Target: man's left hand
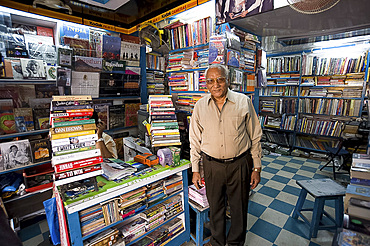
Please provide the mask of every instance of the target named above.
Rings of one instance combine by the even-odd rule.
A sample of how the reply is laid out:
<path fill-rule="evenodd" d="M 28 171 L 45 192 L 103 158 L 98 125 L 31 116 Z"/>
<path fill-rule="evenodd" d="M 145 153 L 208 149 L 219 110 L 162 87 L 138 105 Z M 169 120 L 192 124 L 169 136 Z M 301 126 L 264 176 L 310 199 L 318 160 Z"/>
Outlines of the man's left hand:
<path fill-rule="evenodd" d="M 251 189 L 252 189 L 256 188 L 260 181 L 260 172 L 253 171 L 251 175 L 251 184 L 250 182 Z"/>

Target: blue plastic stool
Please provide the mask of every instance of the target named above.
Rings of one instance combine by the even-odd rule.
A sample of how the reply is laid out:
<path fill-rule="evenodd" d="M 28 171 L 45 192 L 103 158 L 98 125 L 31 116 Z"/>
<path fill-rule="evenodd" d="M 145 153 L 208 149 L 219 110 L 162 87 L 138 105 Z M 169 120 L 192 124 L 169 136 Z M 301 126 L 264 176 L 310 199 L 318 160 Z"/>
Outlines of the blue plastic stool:
<path fill-rule="evenodd" d="M 308 224 L 310 228 L 309 233 L 309 238 L 313 237 L 313 239 L 317 237 L 318 230 L 325 229 L 337 228 L 342 226 L 344 209 L 343 208 L 343 196 L 345 195 L 346 189 L 342 186 L 330 179 L 314 179 L 310 180 L 297 180 L 296 183 L 302 187 L 295 209 L 292 216 L 295 220 L 299 216 Z M 324 210 L 325 201 L 327 200 L 335 200 L 335 220 Z M 302 208 L 308 192 L 311 195 L 315 198 L 314 207 L 305 209 Z M 320 225 L 323 215 L 324 215 L 334 223 L 334 225 Z M 311 223 L 300 211 L 313 211 Z"/>
<path fill-rule="evenodd" d="M 191 202 L 189 198 L 189 204 L 192 209 L 196 212 L 196 233 L 195 237 L 191 234 L 190 236 L 193 241 L 195 242 L 196 246 L 202 246 L 208 242 L 209 242 L 210 238 L 204 240 L 204 223 L 208 222 L 209 221 L 208 217 L 209 207 L 201 207 Z"/>

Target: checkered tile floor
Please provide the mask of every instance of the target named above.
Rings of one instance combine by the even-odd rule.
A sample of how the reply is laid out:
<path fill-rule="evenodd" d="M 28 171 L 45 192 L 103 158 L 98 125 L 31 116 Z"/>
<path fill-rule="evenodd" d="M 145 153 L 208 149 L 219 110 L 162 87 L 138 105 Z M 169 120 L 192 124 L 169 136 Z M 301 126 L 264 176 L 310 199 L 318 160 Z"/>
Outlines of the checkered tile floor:
<path fill-rule="evenodd" d="M 308 226 L 301 220 L 295 220 L 291 218 L 300 191 L 300 187 L 296 185 L 296 180 L 331 177 L 330 169 L 319 171 L 320 168 L 324 163 L 320 161 L 290 156 L 282 156 L 278 157 L 269 155 L 263 157 L 262 162 L 263 168 L 261 182 L 250 199 L 246 245 L 253 246 L 308 246 L 314 246 L 318 245 L 325 246 L 330 246 L 333 238 L 334 233 L 326 230 L 319 230 L 317 238 L 308 239 L 307 235 L 309 230 Z M 47 224 L 45 220 L 22 230 L 19 234 L 24 246 L 33 246 L 38 245 L 46 239 L 48 235 Z M 325 209 L 330 215 L 334 216 L 334 202 L 326 204 Z M 304 207 L 313 207 L 313 198 L 308 194 Z M 338 178 L 345 182 L 348 176 L 344 175 Z M 194 245 L 191 242 L 184 245 Z"/>

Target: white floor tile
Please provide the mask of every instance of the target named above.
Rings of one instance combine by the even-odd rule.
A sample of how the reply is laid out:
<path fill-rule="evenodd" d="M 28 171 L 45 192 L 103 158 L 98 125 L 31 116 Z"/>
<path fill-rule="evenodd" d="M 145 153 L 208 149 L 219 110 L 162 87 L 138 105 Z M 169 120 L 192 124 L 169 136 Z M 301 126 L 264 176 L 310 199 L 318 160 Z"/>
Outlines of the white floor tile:
<path fill-rule="evenodd" d="M 250 200 L 262 205 L 266 206 L 267 207 L 269 206 L 274 199 L 270 197 L 260 193 L 257 192 L 255 193 L 251 196 Z"/>
<path fill-rule="evenodd" d="M 244 246 L 248 245 L 249 246 L 269 246 L 273 245 L 272 243 L 265 239 L 251 232 L 248 232 L 246 236 L 246 241 L 244 245 Z"/>
<path fill-rule="evenodd" d="M 289 216 L 278 211 L 274 210 L 270 208 L 268 208 L 262 213 L 263 214 L 259 217 L 264 220 L 281 228 L 284 227 L 285 224 Z"/>
<path fill-rule="evenodd" d="M 296 174 L 304 176 L 308 178 L 308 179 L 313 178 L 314 174 L 314 173 L 304 170 L 298 170 L 296 173 Z"/>
<path fill-rule="evenodd" d="M 305 246 L 309 245 L 309 240 L 283 229 L 282 229 L 277 238 L 274 244 L 281 246 Z"/>
<path fill-rule="evenodd" d="M 273 188 L 280 191 L 283 190 L 286 185 L 286 184 L 281 183 L 273 180 L 270 180 L 266 182 L 265 185 L 265 186 Z"/>
<path fill-rule="evenodd" d="M 290 194 L 287 193 L 282 191 L 282 192 L 279 193 L 276 198 L 277 199 L 284 202 L 291 204 L 295 206 L 297 202 L 298 198 L 297 196 Z"/>

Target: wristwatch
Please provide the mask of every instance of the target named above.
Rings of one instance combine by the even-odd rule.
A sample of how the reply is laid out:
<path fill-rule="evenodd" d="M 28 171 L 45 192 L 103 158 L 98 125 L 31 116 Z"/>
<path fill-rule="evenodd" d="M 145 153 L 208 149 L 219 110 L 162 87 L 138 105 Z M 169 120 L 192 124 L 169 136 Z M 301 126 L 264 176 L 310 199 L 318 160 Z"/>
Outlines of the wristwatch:
<path fill-rule="evenodd" d="M 260 174 L 261 170 L 262 169 L 257 168 L 253 168 L 252 171 L 257 172 L 259 172 Z"/>

